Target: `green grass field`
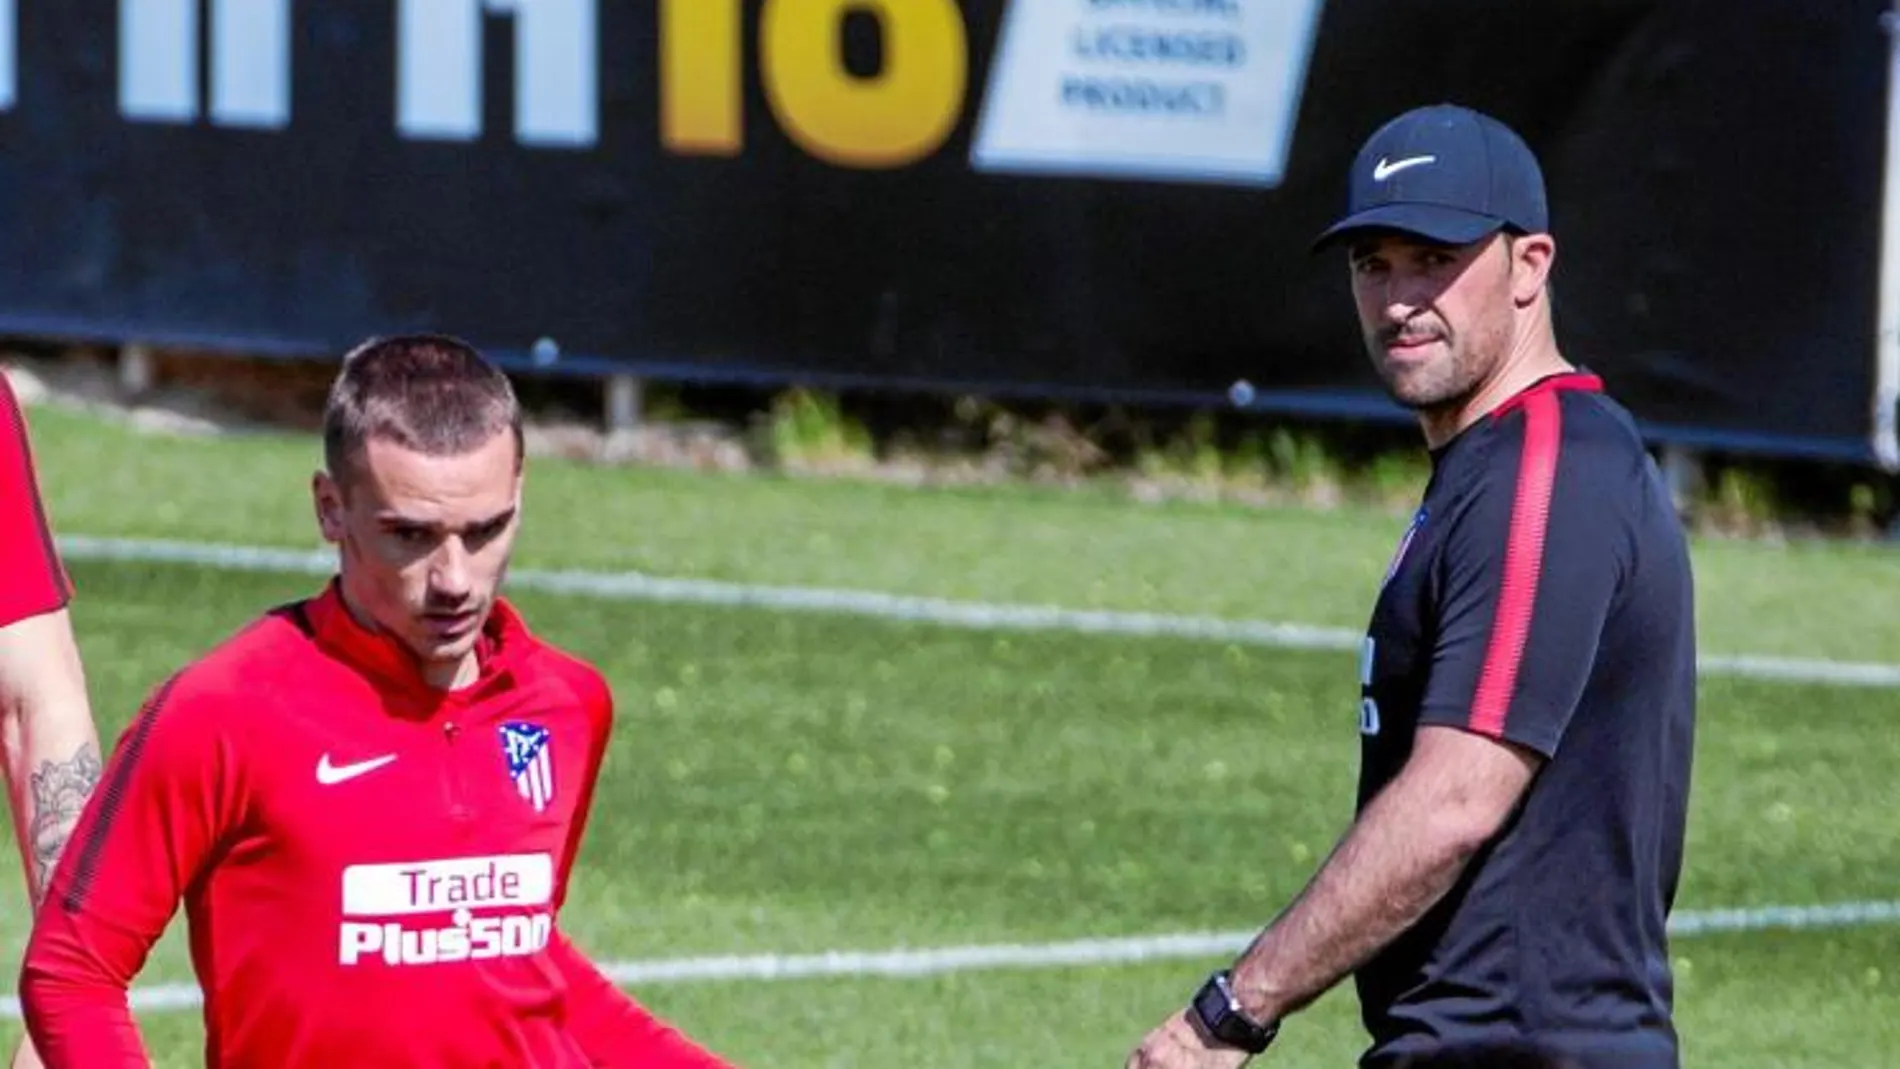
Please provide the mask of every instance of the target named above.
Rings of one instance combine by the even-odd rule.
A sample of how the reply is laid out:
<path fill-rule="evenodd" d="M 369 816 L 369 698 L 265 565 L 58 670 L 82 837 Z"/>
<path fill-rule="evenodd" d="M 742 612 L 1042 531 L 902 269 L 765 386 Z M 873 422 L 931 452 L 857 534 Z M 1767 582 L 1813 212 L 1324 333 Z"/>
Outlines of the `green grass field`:
<path fill-rule="evenodd" d="M 1298 888 L 1348 819 L 1357 742 L 1353 657 L 1173 639 L 983 632 L 855 618 L 521 594 L 518 601 L 541 632 L 601 664 L 616 687 L 621 713 L 565 926 L 601 960 L 1021 943 L 1251 928 Z M 538 463 L 532 469 L 521 563 L 1355 626 L 1361 622 L 1401 517 L 1130 504 L 1104 495 L 1005 490 L 934 492 L 756 477 L 707 477 Z M 1215 958 L 1133 964 L 1005 969 L 923 977 L 678 982 L 639 987 L 637 996 L 742 1065 L 757 1067 L 1116 1067 L 1140 1034 L 1183 1001 Z M 1711 678 L 1705 688 L 1684 909 L 1900 899 L 1900 787 L 1893 778 L 1895 691 Z M 1676 943 L 1687 1065 L 1714 1068 L 1883 1066 L 1900 1040 L 1900 925 L 1817 931 L 1756 931 L 1685 938 Z M 51 511 L 62 533 L 312 546 L 307 487 L 315 443 L 299 436 L 222 442 L 149 438 L 66 412 L 31 414 Z M 1697 543 L 1707 650 L 1900 662 L 1900 630 L 1888 608 L 1900 557 L 1878 548 Z M 309 591 L 313 579 L 172 566 L 76 562 L 76 616 L 103 731 L 115 739 L 147 688 L 270 604 Z M 1361 1044 L 1350 996 L 1338 991 L 1291 1024 L 1266 1065 L 1347 1066 Z M 144 1013 L 140 1022 L 160 1066 L 201 1064 L 201 1030 L 193 1011 Z M 26 914 L 17 871 L 0 875 L 7 967 L 17 963 Z M 176 927 L 140 982 L 190 980 Z"/>

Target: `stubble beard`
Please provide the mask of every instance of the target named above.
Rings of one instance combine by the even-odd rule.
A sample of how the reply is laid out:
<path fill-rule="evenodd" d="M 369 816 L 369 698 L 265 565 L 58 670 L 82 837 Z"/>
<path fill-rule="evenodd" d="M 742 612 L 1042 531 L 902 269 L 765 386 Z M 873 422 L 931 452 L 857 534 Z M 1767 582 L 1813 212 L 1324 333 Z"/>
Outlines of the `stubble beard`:
<path fill-rule="evenodd" d="M 1367 340 L 1375 367 L 1389 394 L 1396 402 L 1413 411 L 1428 414 L 1452 408 L 1466 400 L 1474 393 L 1483 376 L 1482 362 L 1454 339 L 1442 338 L 1438 344 L 1445 345 L 1445 351 L 1424 363 L 1413 363 L 1393 359 L 1385 349 L 1390 334 L 1383 332 Z"/>
<path fill-rule="evenodd" d="M 1452 409 L 1468 400 L 1475 392 L 1482 375 L 1468 354 L 1454 350 L 1438 361 L 1428 365 L 1402 368 L 1385 367 L 1384 375 L 1388 391 L 1398 403 L 1416 412 L 1430 414 Z"/>
<path fill-rule="evenodd" d="M 1508 336 L 1488 336 L 1483 330 L 1463 337 L 1441 329 L 1437 336 L 1445 351 L 1423 364 L 1396 361 L 1387 353 L 1386 344 L 1403 331 L 1387 327 L 1366 339 L 1375 367 L 1391 397 L 1407 409 L 1428 416 L 1454 411 L 1473 399 L 1508 345 Z"/>

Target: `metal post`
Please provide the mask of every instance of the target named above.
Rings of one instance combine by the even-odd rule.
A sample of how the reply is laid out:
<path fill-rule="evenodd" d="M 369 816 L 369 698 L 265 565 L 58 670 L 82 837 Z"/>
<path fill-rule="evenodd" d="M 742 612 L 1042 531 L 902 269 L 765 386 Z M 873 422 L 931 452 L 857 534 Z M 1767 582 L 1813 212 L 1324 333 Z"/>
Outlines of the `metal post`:
<path fill-rule="evenodd" d="M 643 416 L 644 380 L 634 375 L 621 373 L 608 376 L 607 382 L 606 405 L 606 419 L 607 429 L 611 434 L 619 435 L 631 432 L 639 427 Z"/>
<path fill-rule="evenodd" d="M 150 390 L 153 384 L 154 370 L 152 354 L 146 345 L 139 343 L 131 343 L 122 348 L 118 365 L 119 384 L 123 396 L 130 398 L 140 397 Z"/>
<path fill-rule="evenodd" d="M 1878 267 L 1878 302 L 1875 344 L 1875 386 L 1873 399 L 1871 447 L 1879 466 L 1889 474 L 1900 470 L 1900 372 L 1900 172 L 1900 81 L 1900 0 L 1896 0 L 1891 10 L 1881 16 L 1880 24 L 1889 41 L 1886 142 L 1883 182 L 1880 261 Z"/>

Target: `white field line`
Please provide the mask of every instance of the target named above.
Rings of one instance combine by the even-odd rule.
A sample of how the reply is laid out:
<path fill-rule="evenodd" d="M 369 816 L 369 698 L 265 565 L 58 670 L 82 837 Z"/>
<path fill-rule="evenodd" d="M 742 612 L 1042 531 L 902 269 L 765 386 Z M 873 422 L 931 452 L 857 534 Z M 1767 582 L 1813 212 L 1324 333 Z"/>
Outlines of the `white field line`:
<path fill-rule="evenodd" d="M 980 970 L 1055 968 L 1219 957 L 1237 954 L 1255 936 L 1255 931 L 1229 931 L 1031 944 L 991 944 L 873 952 L 835 951 L 811 954 L 689 957 L 601 963 L 602 970 L 618 984 L 636 986 L 689 982 L 769 981 L 831 977 L 854 978 L 910 978 Z M 1806 907 L 1790 906 L 1677 912 L 1669 928 L 1678 939 L 1716 933 L 1856 927 L 1900 922 L 1900 901 L 1865 901 Z M 201 990 L 194 984 L 166 984 L 133 988 L 128 998 L 135 1011 L 156 1013 L 188 1009 L 201 1004 Z M 0 999 L 0 1017 L 18 1018 L 21 1008 L 16 996 Z"/>
<path fill-rule="evenodd" d="M 979 629 L 1019 629 L 1189 637 L 1285 648 L 1349 650 L 1358 648 L 1360 634 L 1347 629 L 1206 617 L 1072 610 L 1043 606 L 978 603 L 857 591 L 658 578 L 638 574 L 523 570 L 510 572 L 512 587 L 625 600 L 744 606 L 847 614 Z M 1032 944 L 1001 944 L 874 952 L 839 951 L 800 955 L 711 956 L 603 963 L 602 969 L 618 983 L 634 985 L 697 981 L 776 980 L 822 977 L 915 977 L 970 970 L 1116 964 L 1233 954 L 1256 933 L 1235 931 Z M 187 564 L 231 570 L 329 575 L 335 565 L 332 553 L 227 545 L 74 537 L 61 539 L 61 551 L 74 560 L 113 560 Z M 1724 932 L 1842 927 L 1900 922 L 1900 902 L 1852 902 L 1821 906 L 1786 906 L 1676 913 L 1671 931 L 1682 937 Z M 1703 657 L 1702 671 L 1758 678 L 1900 687 L 1900 666 L 1744 656 Z M 202 996 L 194 984 L 171 984 L 138 988 L 129 993 L 132 1007 L 142 1011 L 178 1010 L 198 1005 Z M 0 1016 L 18 1017 L 18 998 L 0 999 Z"/>
<path fill-rule="evenodd" d="M 622 600 L 749 607 L 862 616 L 980 630 L 1016 630 L 1182 637 L 1277 648 L 1356 651 L 1363 637 L 1358 630 L 1304 624 L 1198 616 L 1066 609 L 1052 606 L 964 601 L 866 591 L 655 577 L 636 573 L 519 569 L 509 572 L 509 588 Z M 61 550 L 69 559 L 187 564 L 226 570 L 328 575 L 335 567 L 334 553 L 218 544 L 69 536 L 60 539 Z M 1900 687 L 1900 665 L 1747 655 L 1703 655 L 1699 664 L 1700 673 L 1757 679 L 1875 687 Z"/>

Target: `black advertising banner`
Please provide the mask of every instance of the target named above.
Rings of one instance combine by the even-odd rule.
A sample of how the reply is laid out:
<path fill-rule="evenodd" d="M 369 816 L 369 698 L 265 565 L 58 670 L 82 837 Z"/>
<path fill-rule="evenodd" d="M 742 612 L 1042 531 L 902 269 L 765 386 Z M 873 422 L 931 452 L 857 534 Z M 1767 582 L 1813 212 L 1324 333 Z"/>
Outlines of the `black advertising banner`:
<path fill-rule="evenodd" d="M 1880 0 L 1576 0 L 1558 5 L 1456 0 L 29 0 L 0 0 L 0 331 L 330 355 L 367 333 L 440 328 L 553 370 L 900 385 L 1219 403 L 1243 379 L 1264 408 L 1393 417 L 1360 353 L 1340 260 L 1307 254 L 1308 240 L 1338 210 L 1354 148 L 1379 121 L 1416 104 L 1455 99 L 1515 124 L 1545 161 L 1559 246 L 1555 302 L 1566 353 L 1599 371 L 1659 437 L 1731 447 L 1884 459 L 1891 372 L 1880 359 L 1883 190 L 1891 48 Z"/>

